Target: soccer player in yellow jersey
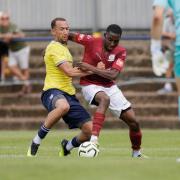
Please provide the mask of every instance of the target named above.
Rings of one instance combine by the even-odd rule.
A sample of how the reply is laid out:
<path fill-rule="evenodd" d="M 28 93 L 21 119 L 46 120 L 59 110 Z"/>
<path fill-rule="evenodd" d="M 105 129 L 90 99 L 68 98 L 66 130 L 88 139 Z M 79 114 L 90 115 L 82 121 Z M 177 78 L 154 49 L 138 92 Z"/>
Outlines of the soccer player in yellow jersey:
<path fill-rule="evenodd" d="M 44 59 L 46 67 L 46 76 L 45 78 L 43 92 L 41 97 L 42 103 L 48 111 L 48 114 L 43 124 L 40 128 L 37 134 L 33 139 L 31 145 L 28 150 L 27 156 L 35 156 L 37 152 L 39 146 L 41 142 L 45 137 L 52 127 L 55 124 L 62 118 L 68 125 L 70 129 L 75 128 L 80 128 L 81 130 L 80 134 L 69 141 L 65 139 L 60 142 L 62 147 L 59 153 L 60 156 L 67 156 L 74 147 L 78 147 L 81 143 L 90 139 L 91 134 L 92 124 L 90 120 L 90 116 L 85 109 L 81 106 L 79 102 L 75 96 L 75 89 L 72 84 L 72 77 L 80 77 L 85 76 L 90 74 L 92 72 L 83 72 L 76 67 L 72 67 L 72 57 L 67 47 L 67 44 L 69 32 L 69 27 L 67 21 L 63 18 L 55 18 L 51 23 L 51 30 L 54 40 L 47 47 L 45 53 Z"/>

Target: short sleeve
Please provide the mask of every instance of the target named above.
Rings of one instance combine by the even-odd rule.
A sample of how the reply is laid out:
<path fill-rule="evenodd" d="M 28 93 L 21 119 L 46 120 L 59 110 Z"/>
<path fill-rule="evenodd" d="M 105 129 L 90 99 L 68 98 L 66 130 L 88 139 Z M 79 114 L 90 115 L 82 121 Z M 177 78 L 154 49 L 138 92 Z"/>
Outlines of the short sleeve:
<path fill-rule="evenodd" d="M 94 38 L 92 37 L 94 36 L 82 34 L 78 33 L 75 38 L 75 41 L 80 44 L 85 45 L 86 45 L 92 42 Z"/>
<path fill-rule="evenodd" d="M 119 70 L 117 71 L 122 71 L 123 68 L 125 63 L 126 57 L 126 51 L 124 48 L 123 51 L 122 49 L 118 55 L 117 55 L 115 60 L 112 66 L 112 68 Z"/>
<path fill-rule="evenodd" d="M 52 58 L 55 65 L 56 66 L 58 66 L 67 61 L 67 59 L 66 54 L 64 49 L 59 46 L 52 46 L 51 49 L 50 53 Z"/>

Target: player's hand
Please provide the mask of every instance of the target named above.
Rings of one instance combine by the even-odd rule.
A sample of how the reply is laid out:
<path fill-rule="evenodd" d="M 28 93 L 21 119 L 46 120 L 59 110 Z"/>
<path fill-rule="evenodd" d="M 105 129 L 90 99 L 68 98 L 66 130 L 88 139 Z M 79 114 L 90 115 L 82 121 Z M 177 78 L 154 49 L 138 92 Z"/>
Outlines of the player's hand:
<path fill-rule="evenodd" d="M 105 64 L 103 62 L 99 62 L 97 65 L 97 68 L 101 69 L 105 69 Z"/>
<path fill-rule="evenodd" d="M 92 71 L 93 70 L 93 66 L 89 64 L 82 62 L 78 63 L 77 64 L 77 65 L 81 70 L 86 71 Z"/>

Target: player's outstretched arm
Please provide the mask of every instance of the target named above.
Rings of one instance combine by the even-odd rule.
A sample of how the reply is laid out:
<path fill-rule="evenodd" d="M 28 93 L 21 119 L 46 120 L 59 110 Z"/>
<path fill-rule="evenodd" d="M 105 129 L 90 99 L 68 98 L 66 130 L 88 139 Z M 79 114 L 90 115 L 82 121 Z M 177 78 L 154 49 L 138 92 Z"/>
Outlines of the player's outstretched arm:
<path fill-rule="evenodd" d="M 78 33 L 74 32 L 70 32 L 68 38 L 70 40 L 75 42 L 76 37 Z"/>
<path fill-rule="evenodd" d="M 108 79 L 112 80 L 116 79 L 119 73 L 119 71 L 115 69 L 105 70 L 107 69 L 98 68 L 86 63 L 81 63 L 83 62 L 79 63 L 78 64 L 78 65 L 80 68 L 81 69 L 89 71 L 92 71 L 93 73 Z"/>

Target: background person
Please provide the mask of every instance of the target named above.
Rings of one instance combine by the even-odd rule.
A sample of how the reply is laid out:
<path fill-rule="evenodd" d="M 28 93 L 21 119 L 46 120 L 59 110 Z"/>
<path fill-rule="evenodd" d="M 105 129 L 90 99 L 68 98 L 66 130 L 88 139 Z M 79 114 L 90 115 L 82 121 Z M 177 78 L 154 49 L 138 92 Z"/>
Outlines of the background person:
<path fill-rule="evenodd" d="M 8 44 L 3 41 L 4 40 L 0 38 L 0 80 L 3 81 L 4 81 L 6 77 L 9 73 L 8 68 Z M 3 21 L 3 16 L 2 18 L 3 12 L 0 12 L 0 27 Z"/>
<path fill-rule="evenodd" d="M 178 118 L 180 121 L 180 10 L 180 1 L 178 0 L 155 0 L 153 5 L 154 9 L 153 17 L 152 21 L 151 34 L 151 50 L 152 56 L 157 55 L 155 54 L 161 53 L 162 46 L 161 43 L 162 30 L 163 22 L 163 17 L 164 13 L 167 8 L 168 7 L 172 8 L 175 21 L 176 38 L 175 43 L 174 63 L 174 71 L 177 89 L 178 91 Z"/>
<path fill-rule="evenodd" d="M 167 70 L 165 74 L 166 79 L 167 77 L 167 82 L 165 83 L 163 88 L 159 90 L 158 89 L 158 94 L 163 94 L 172 92 L 173 90 L 172 84 L 169 81 L 169 80 L 173 75 L 173 65 L 174 53 L 175 47 L 174 43 L 176 36 L 175 31 L 175 27 L 173 13 L 171 9 L 169 8 L 166 13 L 166 14 L 163 25 L 162 38 L 162 50 L 164 54 L 165 59 L 167 60 L 168 66 Z"/>
<path fill-rule="evenodd" d="M 23 86 L 21 91 L 19 95 L 23 95 L 26 93 L 30 93 L 31 89 L 30 83 L 29 80 L 29 61 L 30 47 L 25 44 L 25 42 L 22 42 L 14 41 L 15 38 L 21 38 L 25 36 L 23 32 L 13 23 L 10 22 L 10 17 L 8 13 L 7 12 L 3 12 L 1 19 L 2 19 L 0 27 L 0 38 L 1 38 L 3 42 L 7 43 L 9 47 L 9 56 L 8 65 L 10 69 L 12 74 L 19 80 L 23 81 Z"/>

